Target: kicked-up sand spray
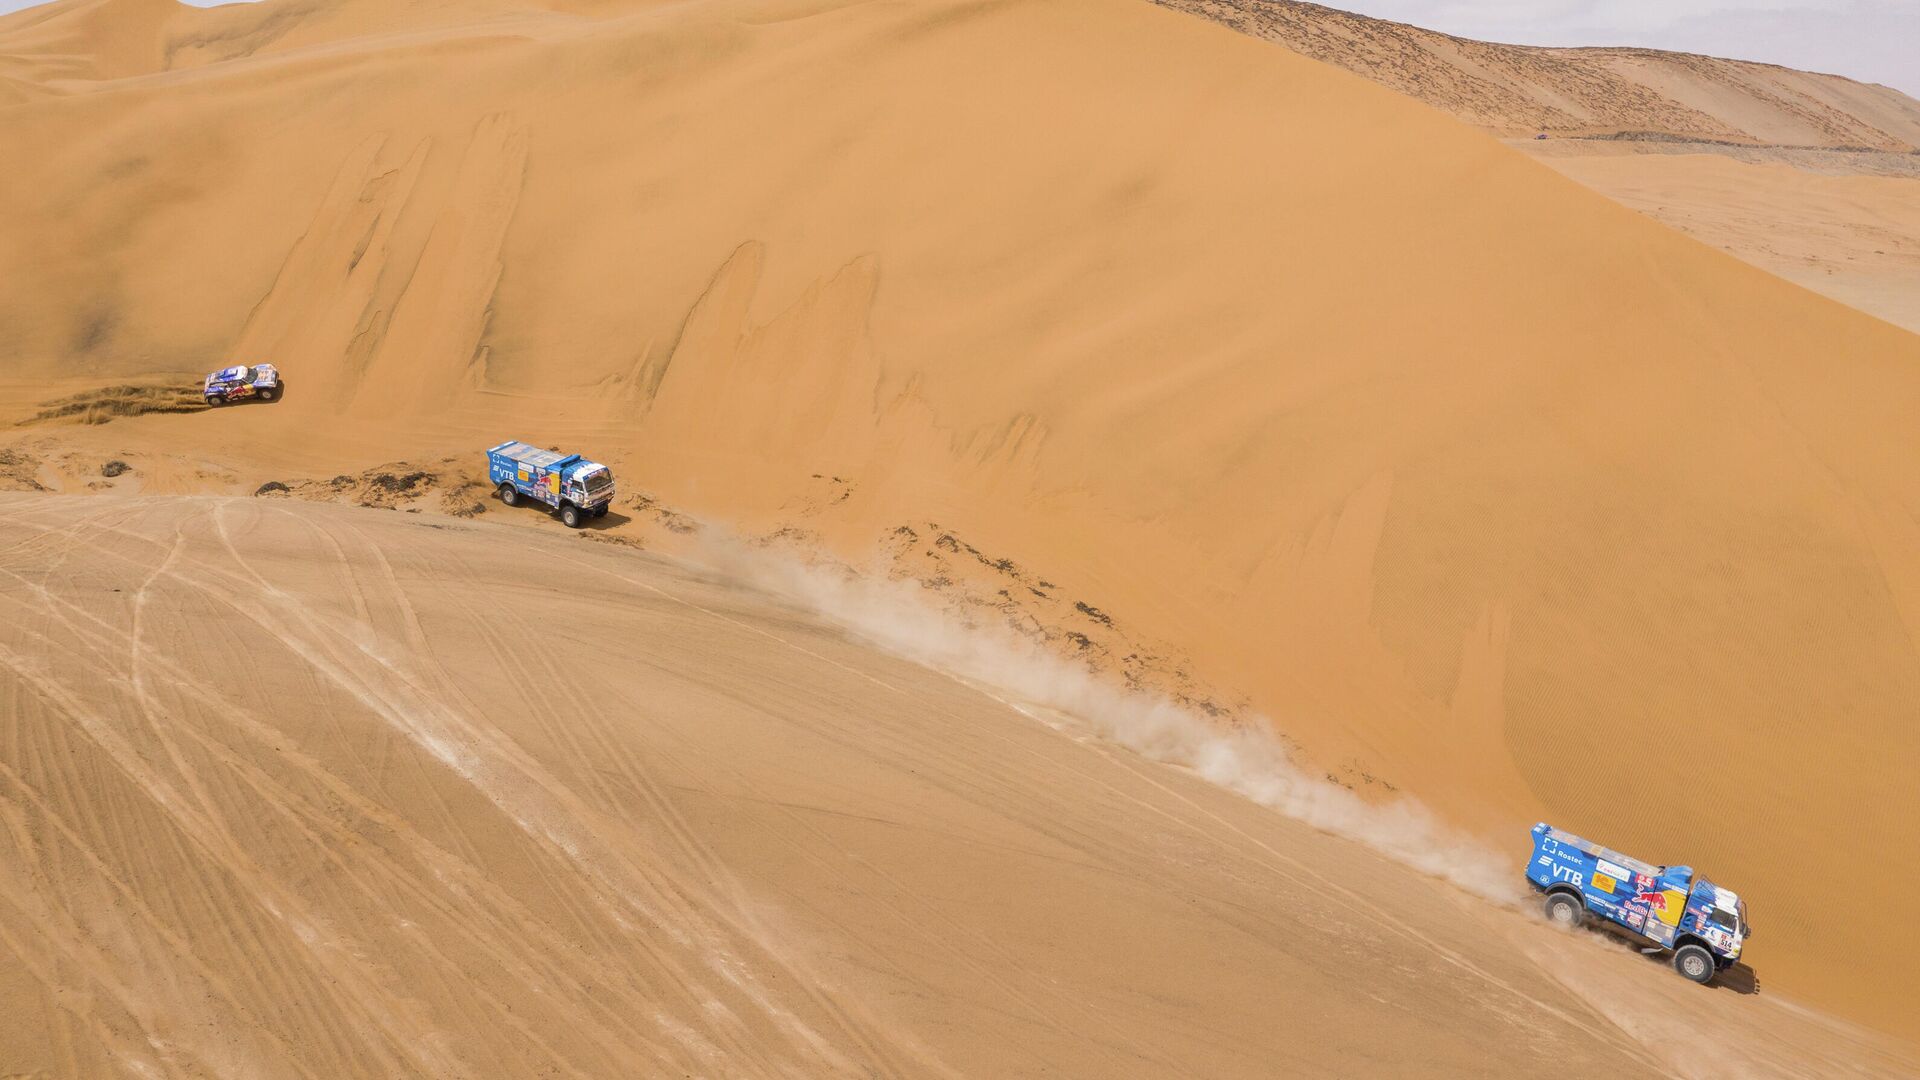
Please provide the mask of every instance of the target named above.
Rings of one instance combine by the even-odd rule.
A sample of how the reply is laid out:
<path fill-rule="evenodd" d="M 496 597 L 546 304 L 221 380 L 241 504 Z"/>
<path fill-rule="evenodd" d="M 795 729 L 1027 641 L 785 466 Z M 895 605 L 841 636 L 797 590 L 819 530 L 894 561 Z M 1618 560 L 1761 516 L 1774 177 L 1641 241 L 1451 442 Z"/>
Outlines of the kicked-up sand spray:
<path fill-rule="evenodd" d="M 1217 785 L 1330 834 L 1359 842 L 1409 867 L 1447 881 L 1481 898 L 1509 904 L 1520 901 L 1519 874 L 1511 859 L 1447 826 L 1418 801 L 1404 796 L 1378 803 L 1312 774 L 1293 761 L 1265 717 L 1232 727 L 1164 696 L 1125 689 L 1099 673 L 1047 652 L 1002 626 L 987 624 L 927 604 L 917 583 L 889 580 L 882 573 L 860 574 L 841 564 L 808 562 L 727 540 L 710 539 L 701 554 L 714 568 L 794 600 L 870 644 L 977 686 L 1030 718 L 1127 748 L 1151 760 L 1184 768 Z"/>

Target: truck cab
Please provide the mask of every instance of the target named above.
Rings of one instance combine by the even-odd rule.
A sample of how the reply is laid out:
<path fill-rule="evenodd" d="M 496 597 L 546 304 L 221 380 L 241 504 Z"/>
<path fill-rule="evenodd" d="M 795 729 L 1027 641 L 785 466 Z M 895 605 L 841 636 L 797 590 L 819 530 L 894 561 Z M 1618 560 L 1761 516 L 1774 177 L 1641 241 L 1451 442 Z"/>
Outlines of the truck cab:
<path fill-rule="evenodd" d="M 1662 866 L 1649 864 L 1540 822 L 1532 829 L 1533 849 L 1526 872 L 1530 885 L 1544 896 L 1544 911 L 1554 923 L 1572 927 L 1592 918 L 1601 919 L 1671 953 L 1675 969 L 1694 982 L 1705 983 L 1737 961 L 1751 932 L 1743 899 L 1684 865 Z"/>
<path fill-rule="evenodd" d="M 525 500 L 542 503 L 554 510 L 569 527 L 581 527 L 588 518 L 605 517 L 615 494 L 613 474 L 607 466 L 587 460 L 580 455 L 536 447 L 523 441 L 509 441 L 488 450 L 488 475 L 503 503 L 512 507 Z"/>
<path fill-rule="evenodd" d="M 591 462 L 583 462 L 579 468 L 563 475 L 562 492 L 563 497 L 596 511 L 596 516 L 602 515 L 613 494 L 613 475 L 610 469 L 603 465 Z"/>

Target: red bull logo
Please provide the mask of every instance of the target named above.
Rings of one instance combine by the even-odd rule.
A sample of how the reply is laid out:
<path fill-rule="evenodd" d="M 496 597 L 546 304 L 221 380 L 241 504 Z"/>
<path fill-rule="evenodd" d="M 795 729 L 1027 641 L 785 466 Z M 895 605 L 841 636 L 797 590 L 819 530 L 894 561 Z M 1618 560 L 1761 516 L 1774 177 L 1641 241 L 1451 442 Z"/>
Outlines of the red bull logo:
<path fill-rule="evenodd" d="M 1643 894 L 1651 897 L 1648 901 L 1649 912 L 1660 922 L 1670 926 L 1677 926 L 1681 919 L 1686 901 L 1686 893 L 1671 888 L 1655 893 Z"/>
<path fill-rule="evenodd" d="M 1668 900 L 1663 892 L 1646 891 L 1638 893 L 1634 898 L 1635 902 L 1646 903 L 1651 910 L 1665 912 Z"/>

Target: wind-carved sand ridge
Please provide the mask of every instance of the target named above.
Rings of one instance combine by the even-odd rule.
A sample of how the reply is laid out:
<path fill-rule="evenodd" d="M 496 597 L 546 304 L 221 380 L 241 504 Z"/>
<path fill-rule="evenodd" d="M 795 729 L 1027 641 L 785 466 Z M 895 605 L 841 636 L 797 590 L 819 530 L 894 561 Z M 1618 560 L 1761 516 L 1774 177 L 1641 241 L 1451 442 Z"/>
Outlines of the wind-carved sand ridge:
<path fill-rule="evenodd" d="M 1693 991 L 1650 962 L 1581 945 L 1500 978 L 1609 982 L 1774 1046 L 1781 1002 L 1912 1037 L 1920 945 L 1898 915 L 1920 868 L 1889 855 L 1915 840 L 1920 684 L 1920 338 L 1806 292 L 1584 190 L 1426 105 L 1254 38 L 1144 3 L 817 5 L 735 0 L 696 5 L 267 3 L 214 9 L 71 1 L 0 20 L 11 102 L 0 130 L 0 487 L 64 492 L 8 558 L 39 557 L 140 507 L 124 497 L 269 493 L 194 522 L 232 539 L 143 594 L 139 685 L 165 687 L 156 620 L 211 650 L 190 681 L 236 695 L 203 707 L 222 723 L 266 723 L 276 702 L 316 696 L 397 740 L 338 785 L 372 807 L 408 799 L 410 829 L 469 862 L 492 926 L 552 919 L 513 945 L 463 939 L 424 892 L 392 923 L 297 907 L 318 870 L 266 895 L 289 923 L 241 898 L 278 848 L 246 848 L 238 782 L 194 791 L 212 743 L 151 733 L 140 694 L 90 705 L 25 652 L 4 692 L 66 702 L 34 739 L 100 739 L 94 767 L 137 770 L 97 799 L 37 749 L 44 810 L 141 840 L 69 842 L 62 867 L 96 866 L 95 899 L 174 887 L 138 861 L 164 843 L 213 858 L 195 916 L 153 918 L 33 960 L 54 986 L 72 963 L 131 1005 L 51 1034 L 32 1060 L 84 1075 L 105 1053 L 160 1054 L 141 1033 L 168 996 L 144 980 L 177 967 L 181 998 L 209 1012 L 161 1041 L 233 1073 L 433 1071 L 434 1055 L 606 1074 L 699 1059 L 685 1032 L 767 1071 L 826 1052 L 888 1071 L 1007 1072 L 922 1026 L 900 1047 L 884 945 L 838 979 L 722 901 L 632 881 L 658 852 L 750 877 L 851 863 L 895 826 L 838 824 L 861 839 L 796 861 L 758 831 L 708 841 L 717 819 L 659 817 L 659 787 L 559 762 L 636 716 L 675 760 L 777 746 L 782 685 L 701 738 L 644 711 L 653 683 L 597 695 L 524 638 L 611 649 L 593 575 L 516 555 L 550 521 L 485 511 L 473 527 L 509 546 L 420 635 L 502 612 L 470 660 L 429 664 L 371 554 L 319 613 L 298 615 L 245 570 L 306 539 L 307 496 L 399 506 L 388 525 L 435 538 L 439 502 L 381 486 L 426 470 L 473 485 L 481 448 L 513 437 L 590 453 L 651 498 L 564 545 L 590 562 L 697 518 L 754 538 L 795 530 L 808 546 L 886 577 L 931 547 L 954 569 L 947 608 L 1038 618 L 1051 646 L 1098 652 L 1113 676 L 1221 717 L 1269 717 L 1298 768 L 1377 801 L 1410 798 L 1482 848 L 1511 853 L 1543 818 L 1650 858 L 1707 867 L 1753 903 L 1758 995 Z M 1026 1061 L 1125 1074 L 1134 1030 L 1183 1047 L 1138 1072 L 1363 1070 L 1269 1035 L 1347 1031 L 1339 982 L 1365 968 L 1368 1030 L 1420 1030 L 1470 1073 L 1534 1036 L 1478 1040 L 1462 984 L 1418 994 L 1369 959 L 1375 928 L 1303 959 L 1165 947 L 1116 966 L 1091 945 L 1059 963 L 1106 994 L 1147 976 L 1269 1034 L 1212 1059 L 1196 1013 L 1086 1012 L 1020 984 L 1048 1009 Z M 270 358 L 290 377 L 273 405 L 137 415 L 58 411 L 101 391 Z M 1209 894 L 1268 919 L 1297 896 L 1166 872 L 1121 906 L 1089 887 L 1079 917 L 1105 943 Z M 353 953 L 298 960 L 296 928 L 372 937 L 351 993 L 288 983 L 269 1018 L 232 978 L 323 980 Z M 685 912 L 692 932 L 771 982 L 733 982 L 660 930 L 629 965 L 619 933 Z M 1414 923 L 1440 886 L 1367 853 L 1370 878 L 1345 886 Z M 926 750 L 877 699 L 831 719 L 847 745 L 887 739 L 890 770 Z M 830 754 L 699 781 L 844 790 Z M 949 787 L 1016 802 L 1051 758 L 999 779 L 955 750 Z M 436 982 L 375 1017 L 325 995 L 402 998 L 377 965 L 398 949 Z M 280 632 L 296 647 L 271 700 L 245 681 L 243 656 Z M 907 941 L 983 983 L 1028 954 Z M 268 769 L 260 746 L 234 759 L 302 796 L 307 830 L 347 795 Z M 908 871 L 930 899 L 1002 868 L 958 858 Z M 1649 1053 L 1604 1025 L 1552 1045 L 1568 1060 Z M 573 949 L 596 956 L 592 993 L 531 978 Z M 1119 823 L 1175 854 L 1205 841 L 1145 810 Z M 431 861 L 414 845 L 410 872 L 355 870 L 372 912 Z M 16 581 L 38 634 L 92 624 Z M 1004 559 L 1050 599 L 1004 613 L 995 599 Z M 1483 971 L 1510 952 L 1461 923 L 1448 947 Z M 19 888 L 19 927 L 80 925 Z M 1609 999 L 1611 1021 L 1652 1038 L 1657 1014 Z M 756 658 L 673 677 L 729 689 Z M 487 1010 L 521 1001 L 545 1049 Z M 81 649 L 132 655 L 124 636 L 93 626 Z M 963 814 L 945 835 L 968 853 L 990 846 Z M 1807 1043 L 1872 1065 L 1872 1040 Z M 172 518 L 134 547 L 164 566 Z M 551 1034 L 572 1009 L 591 1018 L 576 1045 Z M 287 1049 L 270 1032 L 306 1024 L 316 1049 Z M 1689 1069 L 1753 1067 L 1723 1046 Z M 825 998 L 786 996 L 810 969 Z M 479 1034 L 415 1045 L 417 1029 Z M 934 524 L 910 553 L 892 538 Z"/>

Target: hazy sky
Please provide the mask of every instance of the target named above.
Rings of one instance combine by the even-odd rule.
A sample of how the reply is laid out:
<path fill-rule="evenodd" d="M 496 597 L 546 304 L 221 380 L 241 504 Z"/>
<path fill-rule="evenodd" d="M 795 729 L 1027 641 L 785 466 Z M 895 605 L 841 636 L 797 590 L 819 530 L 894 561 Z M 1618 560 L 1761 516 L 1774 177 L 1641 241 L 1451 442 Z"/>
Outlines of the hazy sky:
<path fill-rule="evenodd" d="M 1637 45 L 1773 62 L 1891 85 L 1920 98 L 1920 0 L 1322 0 L 1334 6 L 1465 36 L 1515 43 L 1550 45 Z M 0 13 L 31 6 L 41 0 L 0 0 Z M 191 0 L 204 6 L 221 0 Z"/>

